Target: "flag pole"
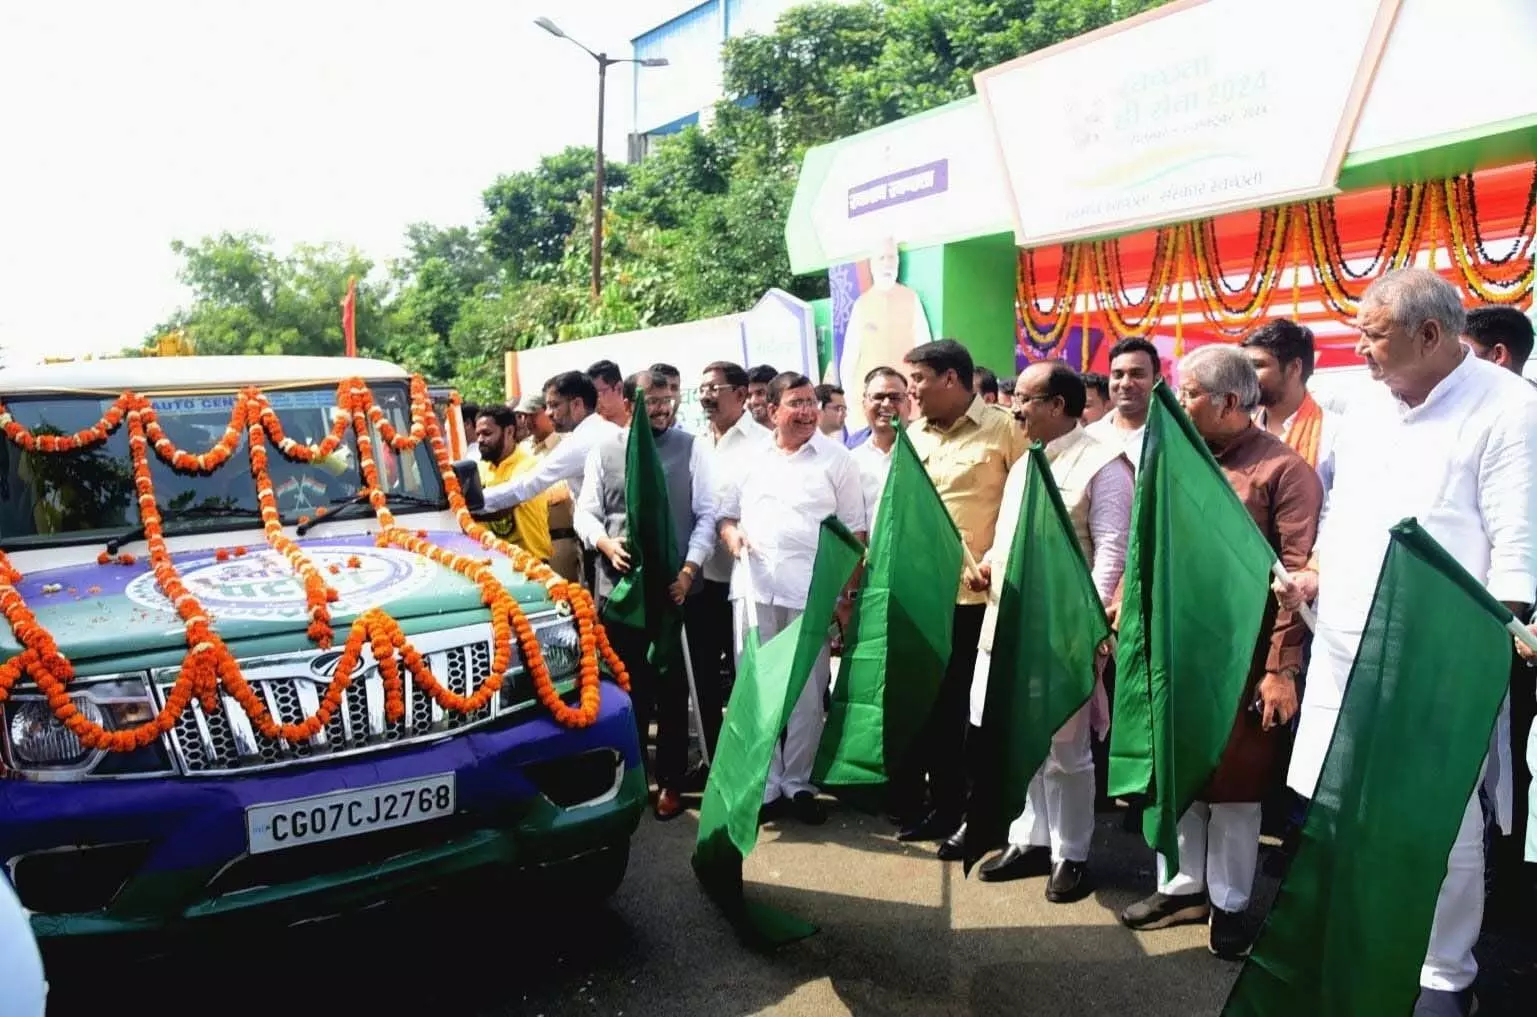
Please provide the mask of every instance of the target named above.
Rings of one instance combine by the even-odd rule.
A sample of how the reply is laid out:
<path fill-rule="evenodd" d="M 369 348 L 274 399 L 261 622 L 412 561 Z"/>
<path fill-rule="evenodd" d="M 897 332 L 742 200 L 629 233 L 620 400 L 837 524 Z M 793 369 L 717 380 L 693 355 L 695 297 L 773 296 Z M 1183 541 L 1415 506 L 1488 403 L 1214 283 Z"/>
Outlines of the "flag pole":
<path fill-rule="evenodd" d="M 1310 605 L 1303 603 L 1297 609 L 1298 613 L 1311 632 L 1317 632 L 1317 620 L 1314 612 Z M 1275 578 L 1285 585 L 1293 584 L 1293 577 L 1277 559 L 1272 565 L 1272 573 Z M 1537 644 L 1532 647 L 1537 650 Z"/>
<path fill-rule="evenodd" d="M 702 713 L 699 704 L 696 681 L 692 662 L 686 625 L 680 622 L 681 644 L 685 673 L 688 686 L 690 711 L 697 725 L 698 731 L 698 745 L 703 763 L 708 767 L 711 763 Z"/>

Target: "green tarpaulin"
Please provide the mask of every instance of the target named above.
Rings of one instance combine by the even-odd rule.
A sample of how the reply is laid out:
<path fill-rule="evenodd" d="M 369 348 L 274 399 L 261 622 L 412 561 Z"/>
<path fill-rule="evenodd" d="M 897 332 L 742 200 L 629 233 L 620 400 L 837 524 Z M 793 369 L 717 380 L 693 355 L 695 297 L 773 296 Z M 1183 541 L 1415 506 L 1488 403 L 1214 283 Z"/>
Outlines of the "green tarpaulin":
<path fill-rule="evenodd" d="M 883 784 L 909 750 L 933 708 L 950 654 L 954 605 L 964 554 L 957 529 L 905 433 L 899 431 L 870 541 L 869 560 L 845 643 L 831 706 L 814 769 L 814 779 L 826 788 Z"/>
<path fill-rule="evenodd" d="M 1096 650 L 1109 634 L 1107 619 L 1081 548 L 1041 447 L 1037 444 L 1014 470 L 1024 470 L 1024 488 L 1005 573 L 993 581 L 999 585 L 999 602 L 973 791 L 967 816 L 966 867 L 1005 840 L 1009 823 L 1023 808 L 1029 784 L 1047 758 L 1053 736 L 1090 699 L 1096 682 Z"/>
<path fill-rule="evenodd" d="M 1226 1017 L 1402 1017 L 1413 1010 L 1437 898 L 1453 843 L 1476 785 L 1508 683 L 1512 639 L 1504 627 L 1513 616 L 1411 520 L 1395 527 L 1298 849 L 1273 909 L 1227 1002 Z"/>
<path fill-rule="evenodd" d="M 1123 589 L 1109 777 L 1111 795 L 1147 794 L 1144 840 L 1166 858 L 1177 859 L 1177 821 L 1213 774 L 1233 727 L 1263 621 L 1275 555 L 1166 385 L 1160 383 L 1153 389 L 1137 483 Z"/>
<path fill-rule="evenodd" d="M 772 943 L 798 938 L 816 930 L 804 923 L 744 900 L 742 892 L 742 863 L 757 841 L 759 816 L 774 748 L 825 644 L 838 597 L 864 553 L 860 541 L 832 516 L 822 522 L 811 584 L 803 614 L 769 641 L 759 645 L 755 625 L 748 633 L 701 808 L 693 867 L 704 888 L 746 935 Z"/>

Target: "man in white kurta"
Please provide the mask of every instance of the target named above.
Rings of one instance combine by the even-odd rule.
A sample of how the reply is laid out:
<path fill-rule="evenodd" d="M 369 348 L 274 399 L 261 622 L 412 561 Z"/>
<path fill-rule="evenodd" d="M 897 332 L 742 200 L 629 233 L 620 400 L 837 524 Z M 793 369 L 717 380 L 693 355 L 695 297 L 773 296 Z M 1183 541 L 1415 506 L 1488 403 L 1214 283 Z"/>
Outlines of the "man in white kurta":
<path fill-rule="evenodd" d="M 5 876 L 0 875 L 0 1017 L 45 1017 L 47 989 L 43 965 L 36 940 L 32 931 L 27 910 L 23 907 Z"/>
<path fill-rule="evenodd" d="M 748 628 L 756 623 L 760 640 L 767 641 L 802 614 L 810 587 L 822 520 L 833 515 L 863 540 L 866 529 L 865 503 L 858 470 L 848 450 L 817 431 L 819 408 L 811 380 L 789 373 L 771 383 L 768 396 L 775 427 L 773 444 L 755 457 L 752 467 L 723 486 L 717 508 L 721 537 L 735 561 L 731 585 L 738 667 Z M 786 734 L 775 750 L 763 798 L 766 809 L 784 797 L 799 820 L 817 824 L 826 819 L 810 777 L 825 720 L 823 699 L 830 682 L 830 656 L 825 646 L 787 724 Z"/>
<path fill-rule="evenodd" d="M 1330 483 L 1315 556 L 1316 570 L 1300 572 L 1294 589 L 1305 599 L 1316 593 L 1318 623 L 1288 780 L 1303 797 L 1312 798 L 1334 729 L 1353 658 L 1361 639 L 1392 524 L 1411 516 L 1496 597 L 1523 612 L 1537 584 L 1537 397 L 1522 379 L 1476 358 L 1457 342 L 1464 316 L 1457 291 L 1434 273 L 1411 268 L 1382 276 L 1364 294 L 1357 320 L 1361 335 L 1357 348 L 1378 384 L 1350 403 L 1333 444 Z M 1469 801 L 1436 906 L 1415 1014 L 1466 1017 L 1477 966 L 1472 953 L 1482 922 L 1484 856 L 1482 811 L 1476 794 Z"/>
<path fill-rule="evenodd" d="M 1041 442 L 1091 571 L 1092 579 L 1102 601 L 1109 606 L 1124 571 L 1134 490 L 1131 470 L 1118 448 L 1093 438 L 1079 422 L 1087 399 L 1083 381 L 1064 363 L 1053 361 L 1032 365 L 1017 379 L 1013 409 L 1030 439 Z M 978 877 L 985 881 L 1003 881 L 1050 873 L 1045 894 L 1052 903 L 1068 903 L 1082 896 L 1087 858 L 1094 826 L 1095 773 L 1090 731 L 1104 738 L 1110 716 L 1103 685 L 1097 681 L 1093 698 L 1054 735 L 1047 759 L 1030 784 L 1023 813 L 1011 824 L 1008 849 L 982 865 Z M 992 587 L 992 576 L 1005 573 L 1029 470 L 1028 457 L 1015 465 L 1004 488 L 996 537 L 980 564 L 978 585 Z M 971 691 L 971 724 L 981 726 L 998 602 L 990 596 Z"/>

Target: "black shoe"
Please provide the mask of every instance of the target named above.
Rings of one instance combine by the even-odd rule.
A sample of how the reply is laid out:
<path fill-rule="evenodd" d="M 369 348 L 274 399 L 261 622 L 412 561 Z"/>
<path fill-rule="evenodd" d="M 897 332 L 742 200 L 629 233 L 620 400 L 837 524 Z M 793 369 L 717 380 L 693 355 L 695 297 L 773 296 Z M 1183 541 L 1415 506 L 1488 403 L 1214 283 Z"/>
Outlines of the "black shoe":
<path fill-rule="evenodd" d="M 953 834 L 961 824 L 961 819 L 947 817 L 936 811 L 932 811 L 919 821 L 900 830 L 897 835 L 897 840 L 901 842 L 936 841 L 943 840 Z"/>
<path fill-rule="evenodd" d="M 940 844 L 937 854 L 940 861 L 950 861 L 963 860 L 965 853 L 966 824 L 963 822 L 960 827 Z"/>
<path fill-rule="evenodd" d="M 1086 878 L 1086 863 L 1067 860 L 1063 860 L 1053 864 L 1045 892 L 1046 899 L 1053 903 L 1070 903 L 1082 899 L 1086 894 L 1089 887 Z"/>
<path fill-rule="evenodd" d="M 1154 894 L 1127 907 L 1118 916 L 1122 924 L 1139 931 L 1149 931 L 1180 924 L 1188 924 L 1207 920 L 1211 909 L 1204 893 L 1174 895 Z"/>
<path fill-rule="evenodd" d="M 790 809 L 793 816 L 799 821 L 808 825 L 822 825 L 827 819 L 826 811 L 813 792 L 809 791 L 801 791 L 794 795 L 790 803 Z"/>
<path fill-rule="evenodd" d="M 758 821 L 760 826 L 780 818 L 786 810 L 788 804 L 785 798 L 779 797 L 770 802 L 765 803 L 761 806 Z"/>
<path fill-rule="evenodd" d="M 1453 991 L 1421 988 L 1413 1013 L 1413 1017 L 1471 1017 L 1478 1012 L 1478 1001 L 1471 990 Z"/>
<path fill-rule="evenodd" d="M 1232 912 L 1213 906 L 1210 911 L 1209 950 L 1213 955 L 1225 960 L 1238 961 L 1243 959 L 1249 954 L 1252 942 L 1242 913 Z"/>
<path fill-rule="evenodd" d="M 1039 846 L 1031 847 L 1010 844 L 1002 853 L 980 865 L 978 877 L 981 881 L 1000 882 L 1047 875 L 1051 872 L 1048 849 Z"/>

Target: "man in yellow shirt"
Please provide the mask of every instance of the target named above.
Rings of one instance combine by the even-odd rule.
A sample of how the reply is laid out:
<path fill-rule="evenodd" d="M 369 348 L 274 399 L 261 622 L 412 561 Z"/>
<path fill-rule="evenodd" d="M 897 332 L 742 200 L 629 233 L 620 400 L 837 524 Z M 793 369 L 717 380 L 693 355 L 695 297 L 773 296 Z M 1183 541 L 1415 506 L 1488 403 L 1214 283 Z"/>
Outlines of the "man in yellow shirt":
<path fill-rule="evenodd" d="M 943 338 L 911 349 L 904 358 L 911 394 L 922 415 L 906 432 L 968 550 L 967 562 L 977 563 L 993 545 L 1007 473 L 1029 448 L 1029 440 L 1009 412 L 988 404 L 974 390 L 974 363 L 964 345 Z M 941 858 L 960 857 L 968 780 L 963 763 L 968 724 L 969 694 L 988 597 L 971 589 L 957 576 L 952 580 L 957 590 L 951 654 L 937 701 L 925 728 L 893 784 L 894 807 L 905 822 L 897 837 L 902 841 L 942 840 Z"/>
<path fill-rule="evenodd" d="M 508 482 L 521 473 L 534 468 L 538 461 L 530 453 L 518 447 L 516 436 L 516 415 L 511 408 L 504 406 L 481 407 L 475 422 L 475 437 L 480 456 L 479 468 L 482 485 L 487 487 Z M 543 561 L 549 561 L 553 550 L 550 530 L 547 494 L 541 493 L 485 520 L 487 526 L 498 536 L 518 546 Z"/>

